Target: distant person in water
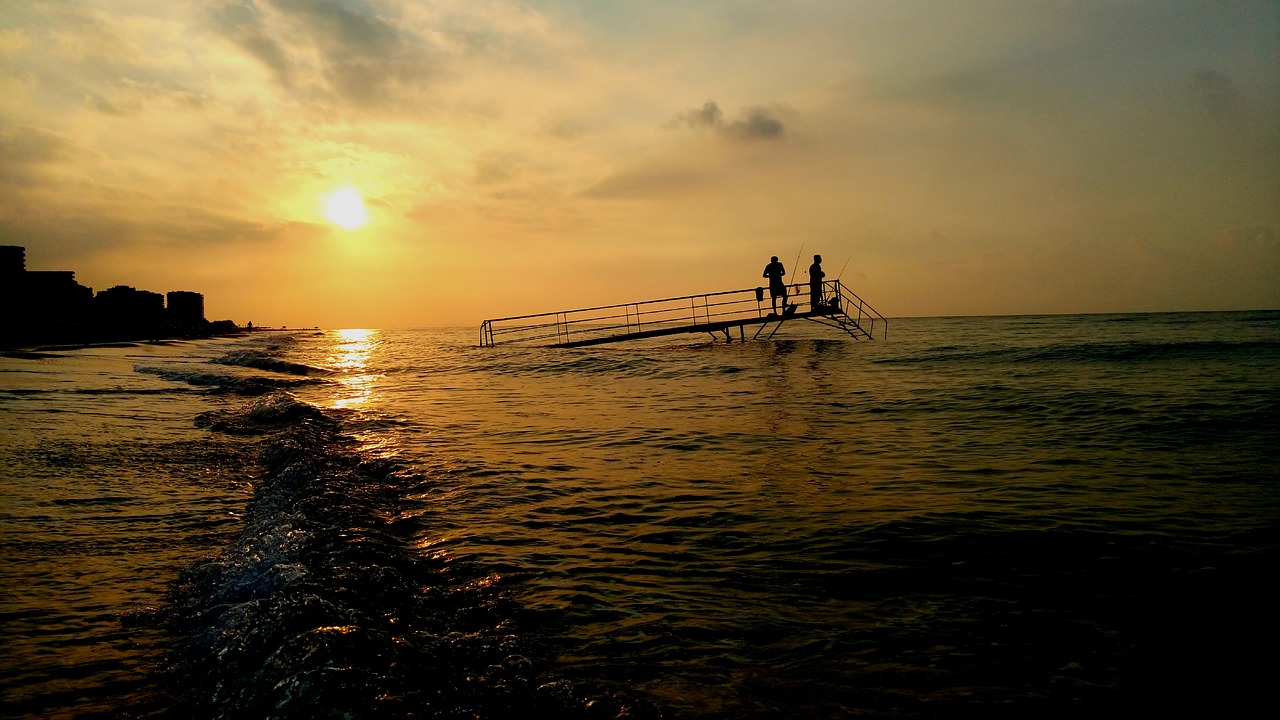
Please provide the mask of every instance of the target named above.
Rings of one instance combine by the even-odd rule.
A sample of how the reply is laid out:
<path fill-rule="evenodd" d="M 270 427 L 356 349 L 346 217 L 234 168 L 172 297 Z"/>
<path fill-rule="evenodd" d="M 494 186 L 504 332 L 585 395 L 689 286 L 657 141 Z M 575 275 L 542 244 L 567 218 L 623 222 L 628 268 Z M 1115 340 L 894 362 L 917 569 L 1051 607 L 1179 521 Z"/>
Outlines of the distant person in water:
<path fill-rule="evenodd" d="M 777 300 L 781 296 L 784 313 L 787 307 L 787 289 L 782 279 L 786 272 L 785 268 L 779 261 L 777 256 L 771 256 L 771 262 L 765 267 L 762 277 L 769 277 L 771 299 L 773 311 L 777 313 Z"/>
<path fill-rule="evenodd" d="M 823 305 L 823 281 L 825 277 L 825 273 L 821 266 L 822 259 L 820 255 L 814 255 L 814 261 L 809 270 L 809 276 L 811 303 L 811 311 L 817 312 Z"/>

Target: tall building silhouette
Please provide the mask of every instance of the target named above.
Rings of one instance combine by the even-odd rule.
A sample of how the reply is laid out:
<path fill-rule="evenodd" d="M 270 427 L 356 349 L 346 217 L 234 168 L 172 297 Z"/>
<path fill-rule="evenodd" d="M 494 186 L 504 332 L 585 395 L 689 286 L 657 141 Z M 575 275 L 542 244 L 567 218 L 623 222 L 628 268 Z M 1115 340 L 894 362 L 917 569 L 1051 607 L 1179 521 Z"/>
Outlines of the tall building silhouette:
<path fill-rule="evenodd" d="M 204 317 L 204 295 L 189 291 L 175 291 L 164 294 L 118 285 L 94 294 L 93 289 L 76 283 L 74 271 L 28 271 L 25 265 L 25 248 L 18 246 L 0 246 L 0 346 L 46 343 L 157 339 L 167 337 L 194 337 L 208 335 L 214 327 Z M 218 332 L 235 331 L 235 325 L 231 321 L 219 321 Z"/>
<path fill-rule="evenodd" d="M 53 339 L 83 334 L 89 322 L 89 312 L 93 289 L 77 284 L 74 271 L 29 271 L 25 269 L 25 248 L 18 246 L 0 246 L 0 339 Z"/>

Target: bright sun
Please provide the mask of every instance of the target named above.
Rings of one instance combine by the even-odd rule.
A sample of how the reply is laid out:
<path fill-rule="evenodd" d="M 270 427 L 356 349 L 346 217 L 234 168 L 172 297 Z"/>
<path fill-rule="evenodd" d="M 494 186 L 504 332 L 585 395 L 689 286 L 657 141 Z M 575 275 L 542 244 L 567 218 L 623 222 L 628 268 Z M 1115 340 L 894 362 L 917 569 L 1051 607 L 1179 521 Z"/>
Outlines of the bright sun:
<path fill-rule="evenodd" d="M 325 213 L 328 219 L 344 229 L 354 229 L 364 226 L 368 220 L 367 212 L 359 192 L 354 189 L 346 188 L 334 192 L 327 197 Z"/>

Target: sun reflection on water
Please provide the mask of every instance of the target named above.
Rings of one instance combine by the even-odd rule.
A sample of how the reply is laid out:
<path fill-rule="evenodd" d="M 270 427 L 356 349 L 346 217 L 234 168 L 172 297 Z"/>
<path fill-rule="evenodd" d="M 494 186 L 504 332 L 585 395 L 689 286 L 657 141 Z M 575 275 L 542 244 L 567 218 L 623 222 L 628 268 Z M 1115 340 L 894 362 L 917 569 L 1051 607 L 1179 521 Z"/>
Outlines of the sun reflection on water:
<path fill-rule="evenodd" d="M 350 409 L 364 407 L 376 398 L 375 385 L 381 374 L 368 372 L 370 358 L 379 341 L 379 331 L 370 329 L 345 329 L 334 332 L 335 346 L 325 364 L 340 373 L 337 379 L 341 387 L 334 400 L 334 407 Z"/>

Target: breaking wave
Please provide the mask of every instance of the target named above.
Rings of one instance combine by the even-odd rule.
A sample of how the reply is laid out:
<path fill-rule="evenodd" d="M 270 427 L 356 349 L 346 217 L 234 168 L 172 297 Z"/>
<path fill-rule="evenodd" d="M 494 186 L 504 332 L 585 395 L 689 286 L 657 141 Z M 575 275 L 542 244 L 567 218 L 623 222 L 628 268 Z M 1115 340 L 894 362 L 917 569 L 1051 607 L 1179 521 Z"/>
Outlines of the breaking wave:
<path fill-rule="evenodd" d="M 240 409 L 202 414 L 196 424 L 224 433 L 262 436 L 262 469 L 240 533 L 222 553 L 183 572 L 171 599 L 168 622 L 182 640 L 165 679 L 183 699 L 174 710 L 174 716 L 307 718 L 314 717 L 565 718 L 658 717 L 645 706 L 616 697 L 586 701 L 568 682 L 549 675 L 536 660 L 538 652 L 522 637 L 521 626 L 529 614 L 502 593 L 502 577 L 417 547 L 424 522 L 399 508 L 405 495 L 424 480 L 389 460 L 373 456 L 343 430 L 344 413 L 304 404 L 287 393 L 277 391 Z"/>
<path fill-rule="evenodd" d="M 245 349 L 235 350 L 210 361 L 216 364 L 246 367 L 294 375 L 311 376 L 327 376 L 333 373 L 328 370 L 286 361 L 280 359 L 262 351 Z"/>
<path fill-rule="evenodd" d="M 168 380 L 183 382 L 192 386 L 212 388 L 216 390 L 241 395 L 261 395 L 275 391 L 294 388 L 323 381 L 318 379 L 287 379 L 256 376 L 238 376 L 215 372 L 167 367 L 145 366 L 135 366 L 135 372 L 152 375 Z"/>

